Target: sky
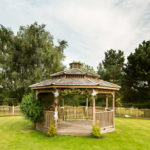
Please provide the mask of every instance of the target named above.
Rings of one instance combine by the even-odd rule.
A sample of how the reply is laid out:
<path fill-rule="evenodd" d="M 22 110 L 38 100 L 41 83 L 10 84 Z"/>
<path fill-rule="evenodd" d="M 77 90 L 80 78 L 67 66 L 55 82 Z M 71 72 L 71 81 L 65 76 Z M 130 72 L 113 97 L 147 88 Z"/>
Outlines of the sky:
<path fill-rule="evenodd" d="M 106 50 L 113 49 L 117 50 L 119 49 L 123 51 L 126 57 L 132 52 L 134 52 L 135 48 L 144 40 L 150 40 L 150 0 L 0 0 L 0 24 L 10 28 L 16 33 L 18 30 L 20 25 L 30 25 L 36 21 L 40 24 L 46 24 L 46 28 L 54 37 L 56 43 L 59 39 L 68 41 L 68 46 L 64 51 L 66 58 L 64 64 L 68 66 L 69 63 L 73 61 L 80 61 L 92 66 L 96 69 L 98 65 L 104 58 L 104 54 Z"/>

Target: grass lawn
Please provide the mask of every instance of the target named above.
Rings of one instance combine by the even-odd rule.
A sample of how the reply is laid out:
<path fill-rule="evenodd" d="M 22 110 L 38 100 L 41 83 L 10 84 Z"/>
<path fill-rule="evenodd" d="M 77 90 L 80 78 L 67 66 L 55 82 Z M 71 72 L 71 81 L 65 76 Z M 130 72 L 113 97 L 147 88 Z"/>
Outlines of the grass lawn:
<path fill-rule="evenodd" d="M 116 131 L 103 135 L 104 139 L 97 139 L 90 137 L 84 137 L 62 136 L 57 136 L 52 138 L 48 138 L 46 134 L 32 129 L 32 125 L 30 121 L 26 120 L 22 117 L 18 116 L 15 117 L 0 117 L 0 150 L 150 150 L 150 120 L 142 119 L 132 119 L 120 118 L 116 118 Z"/>

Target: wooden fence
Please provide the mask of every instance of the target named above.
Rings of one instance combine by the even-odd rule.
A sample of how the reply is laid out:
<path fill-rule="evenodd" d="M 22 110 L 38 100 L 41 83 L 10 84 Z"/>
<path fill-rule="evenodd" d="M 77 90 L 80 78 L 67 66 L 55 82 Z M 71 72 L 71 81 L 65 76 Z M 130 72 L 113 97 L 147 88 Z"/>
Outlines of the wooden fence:
<path fill-rule="evenodd" d="M 117 107 L 115 111 L 115 115 L 118 116 L 123 117 L 127 117 L 142 118 L 150 118 L 150 109 L 143 109 L 129 108 Z"/>
<path fill-rule="evenodd" d="M 59 118 L 64 120 L 75 119 L 92 119 L 92 107 L 88 107 L 88 109 L 84 106 L 75 107 L 71 106 L 65 106 L 64 109 L 62 107 L 58 107 L 58 112 Z M 125 117 L 125 115 L 128 115 L 129 117 L 140 118 L 150 118 L 150 109 L 142 109 L 130 108 L 116 107 L 115 112 L 115 114 L 116 116 Z M 0 106 L 0 116 L 18 115 L 22 115 L 21 111 L 20 110 L 20 106 Z M 96 107 L 96 112 L 100 112 L 104 111 L 104 108 L 102 107 Z"/>
<path fill-rule="evenodd" d="M 21 111 L 20 110 L 20 106 L 0 106 L 0 116 L 5 116 L 18 115 L 22 115 Z"/>
<path fill-rule="evenodd" d="M 99 121 L 99 125 L 101 128 L 106 127 L 108 127 L 113 126 L 114 122 L 113 117 L 113 113 L 115 112 L 111 111 L 107 111 L 103 112 L 96 112 L 95 114 L 95 118 L 96 124 L 98 120 Z"/>

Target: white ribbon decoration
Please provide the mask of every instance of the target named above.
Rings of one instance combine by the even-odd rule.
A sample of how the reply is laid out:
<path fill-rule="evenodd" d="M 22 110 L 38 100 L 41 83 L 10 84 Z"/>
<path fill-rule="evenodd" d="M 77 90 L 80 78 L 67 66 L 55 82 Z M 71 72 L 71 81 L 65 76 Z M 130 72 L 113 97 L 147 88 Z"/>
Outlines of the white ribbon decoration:
<path fill-rule="evenodd" d="M 54 94 L 55 97 L 58 97 L 59 96 L 59 92 L 57 91 L 55 91 Z"/>
<path fill-rule="evenodd" d="M 94 96 L 98 93 L 94 90 L 93 89 L 92 96 Z"/>
<path fill-rule="evenodd" d="M 58 112 L 54 112 L 54 120 L 58 120 Z"/>
<path fill-rule="evenodd" d="M 87 112 L 88 108 L 86 105 L 86 108 L 85 106 Z"/>

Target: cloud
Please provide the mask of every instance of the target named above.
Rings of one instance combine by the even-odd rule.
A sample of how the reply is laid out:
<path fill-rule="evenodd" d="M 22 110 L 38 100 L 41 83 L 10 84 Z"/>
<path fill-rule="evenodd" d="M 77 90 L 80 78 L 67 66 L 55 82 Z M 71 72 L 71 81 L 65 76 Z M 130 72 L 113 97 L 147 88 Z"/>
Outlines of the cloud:
<path fill-rule="evenodd" d="M 32 1 L 34 0 L 0 0 L 0 23 L 9 27 L 16 31 L 20 25 L 25 25 L 33 23 L 35 21 L 46 24 L 49 31 L 54 35 L 55 39 L 64 39 L 68 41 L 69 47 L 65 51 L 66 58 L 65 63 L 66 64 L 70 63 L 73 60 L 79 60 L 95 67 L 96 68 L 99 62 L 101 62 L 104 57 L 104 52 L 109 49 L 119 49 L 123 50 L 126 56 L 133 52 L 136 47 L 144 40 L 149 40 L 150 34 L 150 0 L 125 0 L 127 1 L 119 0 L 101 0 L 103 1 L 95 0 L 75 0 L 63 0 L 65 1 L 58 0 L 54 1 L 44 0 Z"/>

